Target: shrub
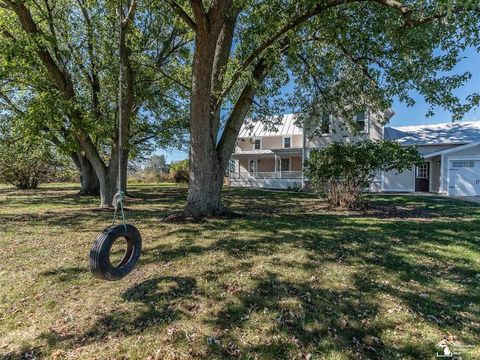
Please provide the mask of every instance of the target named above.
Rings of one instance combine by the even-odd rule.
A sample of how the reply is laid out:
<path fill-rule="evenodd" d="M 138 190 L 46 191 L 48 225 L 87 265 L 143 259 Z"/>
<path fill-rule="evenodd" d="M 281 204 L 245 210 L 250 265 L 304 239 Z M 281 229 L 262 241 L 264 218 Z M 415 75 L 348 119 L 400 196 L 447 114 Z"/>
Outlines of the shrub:
<path fill-rule="evenodd" d="M 364 193 L 378 172 L 396 169 L 399 173 L 423 161 L 418 151 L 415 147 L 404 147 L 393 141 L 372 141 L 368 140 L 356 143 L 333 143 L 321 149 L 316 149 L 312 151 L 305 165 L 305 174 L 311 183 L 313 190 L 319 195 L 326 198 L 331 205 L 351 209 L 356 209 L 364 205 Z"/>
<path fill-rule="evenodd" d="M 170 173 L 176 183 L 188 183 L 189 179 L 189 170 L 188 172 L 189 165 L 188 160 L 180 160 L 182 161 L 173 162 L 170 166 Z"/>
<path fill-rule="evenodd" d="M 39 141 L 19 139 L 3 139 L 0 145 L 0 181 L 11 184 L 20 189 L 35 189 L 42 183 L 51 179 L 55 173 L 58 162 L 54 153 L 48 145 L 40 140 Z"/>
<path fill-rule="evenodd" d="M 174 181 L 177 183 L 188 183 L 189 179 L 189 174 L 188 170 L 184 169 L 179 169 L 174 172 Z"/>

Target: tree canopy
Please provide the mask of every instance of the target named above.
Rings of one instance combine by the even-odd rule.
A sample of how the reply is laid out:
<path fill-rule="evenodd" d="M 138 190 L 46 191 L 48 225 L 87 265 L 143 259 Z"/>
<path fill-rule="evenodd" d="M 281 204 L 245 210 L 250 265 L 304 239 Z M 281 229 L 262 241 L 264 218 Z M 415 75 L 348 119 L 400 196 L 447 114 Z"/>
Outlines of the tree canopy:
<path fill-rule="evenodd" d="M 84 0 L 56 1 L 47 0 L 39 2 L 17 1 L 0 1 L 0 106 L 3 112 L 22 114 L 24 130 L 35 134 L 42 133 L 65 151 L 77 151 L 88 158 L 101 180 L 101 185 L 108 194 L 101 202 L 109 205 L 112 195 L 108 189 L 115 185 L 118 153 L 118 80 L 120 63 L 124 70 L 122 102 L 120 110 L 128 121 L 124 132 L 127 136 L 127 156 L 133 157 L 156 146 L 178 146 L 184 142 L 187 123 L 187 106 L 183 100 L 188 92 L 183 85 L 188 74 L 185 63 L 189 56 L 188 51 L 184 51 L 190 40 L 188 32 L 182 24 L 171 22 L 168 15 L 155 4 L 132 0 L 121 9 L 124 18 L 119 36 L 117 1 L 94 2 Z"/>

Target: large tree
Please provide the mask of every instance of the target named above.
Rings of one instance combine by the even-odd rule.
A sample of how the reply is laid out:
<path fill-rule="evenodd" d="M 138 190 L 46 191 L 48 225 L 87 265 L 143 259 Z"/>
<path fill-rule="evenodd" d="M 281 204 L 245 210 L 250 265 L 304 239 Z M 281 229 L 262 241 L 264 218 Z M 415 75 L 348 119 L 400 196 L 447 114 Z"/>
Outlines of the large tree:
<path fill-rule="evenodd" d="M 63 117 L 58 114 L 58 109 L 54 101 L 48 96 L 49 92 L 45 93 L 40 97 L 38 91 L 34 93 L 19 95 L 19 86 L 12 82 L 5 82 L 0 90 L 0 113 L 2 125 L 6 125 L 0 128 L 0 136 L 7 131 L 15 132 L 18 136 L 27 138 L 40 136 L 45 140 L 56 146 L 58 151 L 69 156 L 79 172 L 81 188 L 78 195 L 100 195 L 100 187 L 98 179 L 90 162 L 81 150 L 76 144 L 65 125 L 61 125 L 59 131 L 53 131 L 51 128 L 55 121 L 50 118 L 56 116 Z M 12 73 L 10 72 L 9 80 L 12 80 Z"/>
<path fill-rule="evenodd" d="M 411 103 L 410 90 L 418 90 L 432 103 L 459 109 L 457 100 L 450 92 L 468 78 L 468 74 L 449 77 L 440 74 L 451 69 L 458 60 L 458 53 L 478 32 L 478 2 L 435 0 L 304 0 L 300 1 L 198 0 L 182 1 L 168 0 L 168 6 L 195 32 L 195 44 L 192 68 L 190 104 L 190 184 L 185 216 L 209 216 L 221 214 L 227 211 L 221 200 L 223 177 L 241 126 L 248 114 L 257 115 L 268 113 L 276 102 L 267 98 L 279 93 L 281 87 L 294 77 L 297 85 L 292 100 L 297 110 L 312 114 L 328 111 L 345 119 L 359 110 L 380 109 L 388 107 L 394 95 L 399 95 L 401 99 Z"/>
<path fill-rule="evenodd" d="M 184 60 L 189 54 L 180 52 L 189 42 L 189 33 L 182 24 L 174 23 L 151 2 L 131 0 L 121 2 L 124 6 L 118 7 L 119 1 L 102 1 L 70 0 L 61 2 L 49 0 L 36 1 L 0 0 L 0 61 L 3 66 L 0 72 L 0 89 L 3 95 L 3 107 L 28 113 L 30 131 L 40 131 L 54 143 L 75 155 L 77 164 L 83 169 L 94 170 L 99 182 L 101 206 L 111 206 L 117 186 L 119 156 L 123 150 L 121 170 L 124 174 L 122 189 L 126 189 L 127 159 L 157 142 L 164 145 L 180 140 L 185 123 L 185 104 L 181 100 L 187 90 L 181 78 L 186 76 Z M 118 80 L 120 64 L 123 70 L 122 102 L 118 104 Z M 117 130 L 120 111 L 123 119 L 121 132 Z M 124 149 L 120 149 L 119 132 L 123 135 Z M 120 10 L 122 21 L 119 25 Z"/>

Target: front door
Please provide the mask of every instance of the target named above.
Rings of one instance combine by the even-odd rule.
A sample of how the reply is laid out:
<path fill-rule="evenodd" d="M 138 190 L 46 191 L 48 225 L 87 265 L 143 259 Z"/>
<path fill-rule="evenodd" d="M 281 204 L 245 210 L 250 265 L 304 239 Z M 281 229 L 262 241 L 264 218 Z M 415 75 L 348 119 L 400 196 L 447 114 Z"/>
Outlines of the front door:
<path fill-rule="evenodd" d="M 430 191 L 429 190 L 429 164 L 430 163 L 426 162 L 416 166 L 415 181 L 415 191 L 426 192 Z"/>
<path fill-rule="evenodd" d="M 290 159 L 288 158 L 282 158 L 281 161 L 281 172 L 290 171 Z"/>
<path fill-rule="evenodd" d="M 257 160 L 249 160 L 249 170 L 250 176 L 254 177 L 256 175 L 257 169 Z"/>

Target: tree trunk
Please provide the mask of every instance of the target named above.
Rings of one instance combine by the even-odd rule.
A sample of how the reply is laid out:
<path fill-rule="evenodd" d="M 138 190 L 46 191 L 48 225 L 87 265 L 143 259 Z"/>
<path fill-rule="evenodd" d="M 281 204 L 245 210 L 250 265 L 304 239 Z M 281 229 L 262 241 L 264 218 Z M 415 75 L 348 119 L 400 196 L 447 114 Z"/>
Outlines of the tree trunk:
<path fill-rule="evenodd" d="M 102 171 L 98 177 L 100 186 L 100 199 L 101 201 L 100 208 L 111 208 L 113 205 L 113 198 L 117 191 L 117 175 L 118 171 L 114 168 L 110 167 L 106 171 Z"/>
<path fill-rule="evenodd" d="M 121 171 L 122 171 L 122 175 L 121 180 L 122 178 L 122 183 L 120 184 L 121 188 L 121 192 L 122 190 L 126 195 L 127 191 L 128 173 L 128 159 L 129 151 L 126 149 L 123 150 L 122 162 L 122 166 Z"/>
<path fill-rule="evenodd" d="M 90 162 L 85 158 L 86 162 L 82 167 L 82 173 L 80 178 L 82 187 L 79 195 L 99 196 L 100 192 L 100 186 L 98 178 Z"/>
<path fill-rule="evenodd" d="M 185 216 L 194 218 L 215 216 L 224 214 L 228 211 L 223 205 L 221 199 L 221 192 L 223 184 L 223 180 L 224 170 L 220 162 L 215 159 L 215 156 L 206 156 L 200 151 L 191 145 L 190 156 L 190 174 L 189 187 L 187 199 L 187 203 L 185 209 Z"/>
<path fill-rule="evenodd" d="M 216 128 L 212 126 L 211 114 L 199 111 L 197 107 L 191 106 L 191 140 L 189 161 L 190 167 L 189 172 L 190 180 L 185 215 L 195 217 L 222 215 L 229 213 L 228 209 L 222 204 L 221 195 L 224 174 L 242 124 L 251 106 L 257 87 L 253 84 L 247 84 L 243 89 L 229 117 L 218 145 L 215 140 L 216 136 Z M 266 77 L 267 66 L 264 61 L 259 61 L 253 71 L 253 78 L 260 83 Z M 208 104 L 202 97 L 204 93 L 195 94 L 193 91 L 192 104 L 194 104 L 194 100 Z"/>
<path fill-rule="evenodd" d="M 225 16 L 231 4 L 224 9 L 225 13 L 220 8 L 218 13 L 212 11 L 212 16 L 205 18 L 201 8 L 193 9 L 198 27 L 196 34 L 194 59 L 192 69 L 192 86 L 190 106 L 191 127 L 190 125 L 189 188 L 187 202 L 184 212 L 186 216 L 198 217 L 222 215 L 230 213 L 222 203 L 221 196 L 224 173 L 233 150 L 238 133 L 252 103 L 257 88 L 256 83 L 262 82 L 266 75 L 267 65 L 265 59 L 260 59 L 255 65 L 252 73 L 254 81 L 244 86 L 232 110 L 219 142 L 217 144 L 222 99 L 217 97 L 221 91 L 231 49 L 234 30 L 238 11 Z"/>
<path fill-rule="evenodd" d="M 100 193 L 100 186 L 98 178 L 92 165 L 86 156 L 80 154 L 74 153 L 71 154 L 71 157 L 80 173 L 80 179 L 81 189 L 78 195 L 83 196 L 98 196 Z"/>
<path fill-rule="evenodd" d="M 217 133 L 211 98 L 212 94 L 212 76 L 216 42 L 216 36 L 208 33 L 197 34 L 192 74 L 192 92 L 190 106 L 191 125 L 190 130 L 191 136 L 189 162 L 189 187 L 186 206 L 184 211 L 186 216 L 197 217 L 220 215 L 224 210 L 221 200 L 221 190 L 223 183 L 223 170 L 216 151 L 216 141 Z"/>

